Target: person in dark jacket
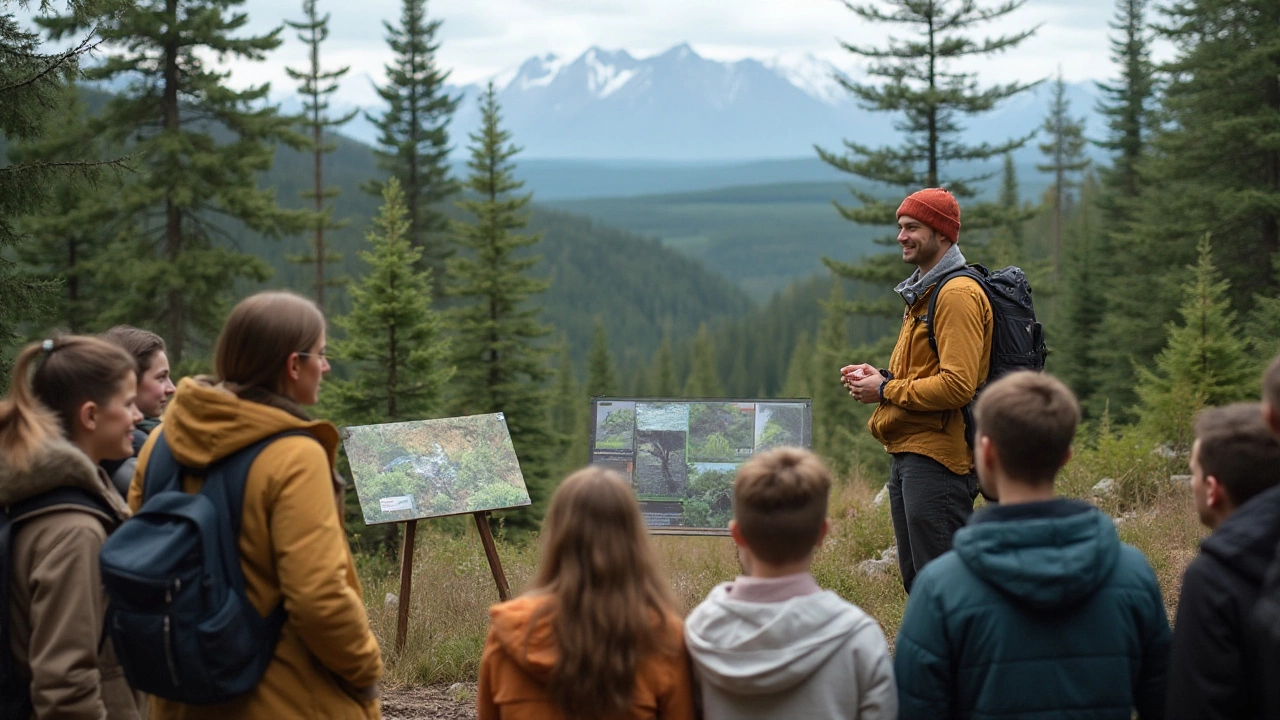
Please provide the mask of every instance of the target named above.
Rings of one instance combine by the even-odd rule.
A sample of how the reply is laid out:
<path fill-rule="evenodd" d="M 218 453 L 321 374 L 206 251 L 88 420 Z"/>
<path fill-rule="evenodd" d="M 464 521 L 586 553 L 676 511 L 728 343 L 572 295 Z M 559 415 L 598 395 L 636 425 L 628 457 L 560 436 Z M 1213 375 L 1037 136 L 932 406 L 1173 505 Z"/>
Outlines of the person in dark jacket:
<path fill-rule="evenodd" d="M 149 435 L 160 423 L 160 418 L 176 389 L 172 380 L 164 340 L 153 332 L 127 325 L 117 325 L 101 334 L 101 338 L 124 349 L 133 356 L 137 365 L 137 394 L 136 405 L 143 414 L 143 419 L 135 425 L 133 436 L 133 456 L 125 459 L 103 461 L 102 465 L 122 496 L 126 495 L 136 467 L 137 456 Z"/>
<path fill-rule="evenodd" d="M 1163 717 L 1170 632 L 1155 574 L 1139 551 L 1120 542 L 1111 519 L 1087 503 L 1054 497 L 1054 478 L 1071 456 L 1071 444 L 1079 418 L 1079 403 L 1063 383 L 1048 375 L 1020 371 L 989 385 L 975 405 L 975 457 L 982 490 L 1000 504 L 979 510 L 955 536 L 953 549 L 925 567 L 918 575 L 897 637 L 895 665 L 901 718 L 1109 718 L 1129 720 L 1135 708 L 1142 719 Z"/>
<path fill-rule="evenodd" d="M 1250 631 L 1248 620 L 1280 538 L 1280 444 L 1266 425 L 1258 403 L 1243 403 L 1205 410 L 1197 420 L 1191 456 L 1191 485 L 1200 521 L 1214 532 L 1201 543 L 1201 551 L 1185 571 L 1177 614 L 1170 671 L 1168 718 L 1243 720 L 1266 717 L 1262 705 L 1262 689 L 1277 680 L 1262 676 L 1258 658 L 1258 635 Z"/>
<path fill-rule="evenodd" d="M 1262 649 L 1256 662 L 1262 677 L 1275 678 L 1280 676 L 1280 545 L 1276 546 L 1258 598 L 1251 614 L 1252 629 Z M 1272 361 L 1263 378 L 1262 413 L 1267 425 L 1276 437 L 1280 439 L 1280 356 Z M 1280 717 L 1280 683 L 1272 682 L 1262 687 L 1262 702 L 1264 717 Z"/>

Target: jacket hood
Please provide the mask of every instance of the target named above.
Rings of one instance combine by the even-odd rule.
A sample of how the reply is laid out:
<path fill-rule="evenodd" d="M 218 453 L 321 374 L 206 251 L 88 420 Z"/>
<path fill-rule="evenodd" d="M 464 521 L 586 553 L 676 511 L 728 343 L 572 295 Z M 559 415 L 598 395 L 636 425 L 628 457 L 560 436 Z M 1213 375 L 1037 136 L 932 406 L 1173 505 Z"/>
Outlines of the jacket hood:
<path fill-rule="evenodd" d="M 537 612 L 547 606 L 550 598 L 543 596 L 522 596 L 490 608 L 491 629 L 502 648 L 513 661 L 532 677 L 541 682 L 547 682 L 558 657 L 551 612 Z"/>
<path fill-rule="evenodd" d="M 1280 487 L 1273 487 L 1248 501 L 1233 512 L 1202 544 L 1202 551 L 1214 557 L 1249 580 L 1256 585 L 1261 585 L 1268 567 L 1275 556 L 1277 543 L 1280 539 Z"/>
<path fill-rule="evenodd" d="M 28 468 L 20 470 L 12 466 L 4 455 L 0 453 L 0 507 L 4 507 L 58 488 L 69 487 L 84 490 L 102 499 L 116 514 L 108 520 L 118 521 L 130 516 L 127 505 L 106 476 L 78 447 L 63 439 L 57 439 L 46 443 L 36 451 Z"/>
<path fill-rule="evenodd" d="M 762 695 L 783 692 L 805 681 L 819 669 L 856 634 L 873 626 L 875 621 L 863 613 L 850 613 L 848 605 L 833 592 L 828 591 L 796 597 L 780 603 L 754 603 L 730 599 L 727 595 L 731 583 L 724 583 L 714 588 L 709 596 L 685 621 L 686 645 L 702 679 L 730 693 L 746 695 Z"/>
<path fill-rule="evenodd" d="M 960 559 L 976 575 L 1023 603 L 1037 609 L 1048 610 L 1071 606 L 1092 595 L 1112 573 L 1119 557 L 1120 542 L 1111 518 L 1090 505 L 1078 501 L 1057 500 L 1038 504 L 1059 512 L 1015 519 L 984 521 L 995 508 L 978 512 L 969 525 L 956 532 L 953 546 Z"/>
<path fill-rule="evenodd" d="M 302 430 L 316 437 L 327 451 L 332 467 L 339 439 L 337 429 L 327 421 L 306 421 L 280 409 L 242 399 L 231 392 L 202 378 L 183 378 L 170 402 L 160 426 L 175 458 L 181 465 L 192 468 L 201 468 L 271 435 L 292 430 Z"/>

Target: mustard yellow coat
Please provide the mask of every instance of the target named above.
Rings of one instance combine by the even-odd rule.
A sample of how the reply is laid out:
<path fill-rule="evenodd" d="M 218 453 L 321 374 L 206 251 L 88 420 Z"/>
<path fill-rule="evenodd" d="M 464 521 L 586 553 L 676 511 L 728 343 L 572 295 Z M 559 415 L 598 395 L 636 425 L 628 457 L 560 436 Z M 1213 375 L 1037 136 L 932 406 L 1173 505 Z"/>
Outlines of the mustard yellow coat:
<path fill-rule="evenodd" d="M 945 284 L 937 302 L 933 324 L 938 347 L 937 353 L 930 347 L 925 316 L 936 284 L 920 295 L 906 311 L 888 369 L 895 377 L 884 386 L 883 399 L 868 422 L 870 432 L 891 453 L 909 452 L 930 457 L 957 474 L 967 474 L 973 467 L 972 453 L 965 439 L 965 427 L 961 410 L 973 397 L 978 387 L 988 376 L 993 333 L 993 317 L 990 302 L 976 280 L 960 276 Z"/>
<path fill-rule="evenodd" d="M 364 719 L 381 717 L 375 690 L 383 668 L 379 645 L 371 631 L 340 512 L 332 470 L 338 440 L 336 428 L 325 421 L 306 422 L 282 410 L 240 399 L 226 390 L 190 379 L 182 380 L 160 426 L 178 463 L 198 469 L 268 436 L 287 430 L 303 430 L 314 437 L 293 436 L 279 439 L 264 449 L 252 465 L 246 482 L 239 548 L 248 599 L 264 616 L 283 600 L 288 617 L 271 663 L 255 690 L 230 702 L 212 706 L 185 705 L 153 697 L 151 720 L 244 719 Z M 153 432 L 141 452 L 127 502 L 135 512 L 142 504 L 142 479 L 158 432 Z M 188 476 L 183 484 L 188 492 L 198 491 L 202 480 Z"/>

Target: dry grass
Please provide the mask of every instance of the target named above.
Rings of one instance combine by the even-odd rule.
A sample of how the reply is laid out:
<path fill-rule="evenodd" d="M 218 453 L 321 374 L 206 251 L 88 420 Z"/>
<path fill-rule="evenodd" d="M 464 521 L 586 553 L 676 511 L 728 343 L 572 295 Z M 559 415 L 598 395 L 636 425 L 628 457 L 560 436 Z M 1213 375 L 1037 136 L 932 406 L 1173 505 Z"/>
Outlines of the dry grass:
<path fill-rule="evenodd" d="M 405 651 L 398 656 L 391 652 L 396 620 L 395 608 L 384 605 L 385 594 L 398 592 L 398 565 L 387 559 L 359 559 L 372 625 L 387 654 L 386 683 L 397 686 L 474 681 L 488 624 L 487 608 L 498 599 L 478 536 L 472 527 L 461 537 L 434 531 L 429 521 L 419 524 L 410 625 Z M 1114 517 L 1121 517 L 1120 537 L 1143 552 L 1155 570 L 1172 620 L 1182 571 L 1195 553 L 1202 534 L 1187 488 L 1168 483 L 1168 464 L 1143 458 L 1135 463 L 1084 454 L 1062 477 L 1063 494 L 1085 497 L 1102 472 L 1125 473 L 1127 491 L 1098 503 Z M 868 573 L 858 568 L 858 562 L 877 557 L 894 542 L 887 502 L 877 508 L 872 501 L 878 486 L 854 477 L 834 487 L 830 507 L 832 526 L 829 538 L 814 560 L 814 573 L 819 583 L 866 610 L 880 622 L 891 644 L 900 623 L 906 600 L 896 565 L 886 571 Z M 737 555 L 728 537 L 661 537 L 653 538 L 659 557 L 682 610 L 687 613 L 718 583 L 732 579 L 738 572 Z M 514 594 L 523 589 L 533 575 L 537 557 L 535 546 L 500 542 L 498 548 Z"/>

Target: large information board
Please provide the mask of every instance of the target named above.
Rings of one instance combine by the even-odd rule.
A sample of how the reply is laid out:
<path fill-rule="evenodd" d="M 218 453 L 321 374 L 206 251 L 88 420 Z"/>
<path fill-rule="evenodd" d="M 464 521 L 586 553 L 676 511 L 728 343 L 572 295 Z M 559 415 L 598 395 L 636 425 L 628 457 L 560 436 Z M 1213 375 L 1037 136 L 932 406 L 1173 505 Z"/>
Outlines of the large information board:
<path fill-rule="evenodd" d="M 592 399 L 591 463 L 615 470 L 632 484 L 651 532 L 673 534 L 725 534 L 732 510 L 732 483 L 738 466 L 756 452 L 785 445 L 809 448 L 811 441 L 811 399 L 752 400 L 748 399 L 668 399 L 601 397 Z"/>

